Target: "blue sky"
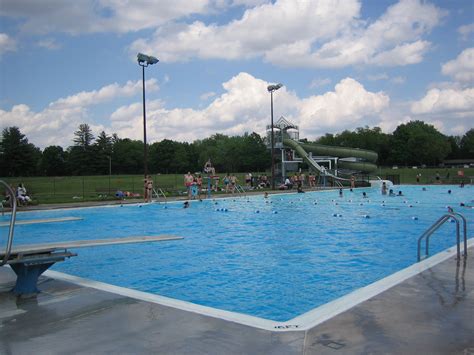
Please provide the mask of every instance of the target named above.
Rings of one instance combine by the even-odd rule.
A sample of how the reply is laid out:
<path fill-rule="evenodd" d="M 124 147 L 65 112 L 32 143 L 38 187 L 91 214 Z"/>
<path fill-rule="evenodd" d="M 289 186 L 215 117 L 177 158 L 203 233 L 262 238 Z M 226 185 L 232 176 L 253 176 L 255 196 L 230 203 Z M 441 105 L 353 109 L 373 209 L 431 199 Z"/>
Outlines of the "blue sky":
<path fill-rule="evenodd" d="M 386 0 L 193 0 L 130 1 L 112 0 L 1 0 L 0 11 L 0 127 L 18 126 L 36 146 L 60 145 L 66 147 L 72 144 L 73 133 L 81 123 L 88 123 L 96 135 L 101 131 L 142 140 L 141 70 L 136 61 L 136 53 L 141 52 L 159 57 L 160 63 L 146 69 L 147 95 L 148 142 L 165 139 L 192 141 L 218 132 L 231 135 L 254 131 L 263 134 L 271 113 L 267 84 L 281 82 L 285 86 L 274 94 L 275 117 L 283 115 L 300 126 L 301 136 L 313 139 L 325 134 L 366 126 L 378 126 L 388 133 L 402 123 L 417 119 L 432 124 L 445 134 L 461 135 L 474 126 L 474 0 L 431 1 L 411 0 L 392 1 Z"/>

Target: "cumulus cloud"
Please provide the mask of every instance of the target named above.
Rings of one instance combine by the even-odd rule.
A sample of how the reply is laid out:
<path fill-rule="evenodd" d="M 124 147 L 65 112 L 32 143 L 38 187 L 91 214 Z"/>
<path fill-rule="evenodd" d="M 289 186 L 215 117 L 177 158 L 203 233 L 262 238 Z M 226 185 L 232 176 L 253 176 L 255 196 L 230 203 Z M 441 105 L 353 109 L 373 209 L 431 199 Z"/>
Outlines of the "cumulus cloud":
<path fill-rule="evenodd" d="M 66 147 L 71 144 L 74 132 L 79 124 L 85 122 L 89 123 L 92 129 L 98 133 L 101 130 L 106 129 L 104 125 L 93 122 L 89 115 L 88 109 L 90 106 L 108 102 L 121 97 L 129 97 L 141 93 L 141 81 L 133 82 L 129 81 L 124 85 L 113 84 L 105 86 L 101 89 L 87 92 L 81 92 L 65 98 L 61 98 L 51 103 L 43 110 L 39 112 L 33 112 L 29 106 L 22 104 L 16 105 L 9 111 L 0 110 L 0 129 L 12 126 L 18 126 L 25 135 L 36 145 L 43 147 L 50 145 L 60 145 Z M 146 82 L 148 90 L 157 90 L 158 86 L 155 79 L 151 79 Z"/>
<path fill-rule="evenodd" d="M 245 58 L 262 57 L 267 61 L 282 66 L 321 67 L 340 67 L 359 64 L 372 64 L 384 66 L 397 66 L 419 63 L 430 48 L 430 43 L 422 38 L 438 25 L 445 12 L 433 5 L 419 0 L 403 0 L 387 9 L 383 15 L 372 23 L 366 23 L 360 20 L 361 4 L 355 0 L 330 0 L 312 1 L 280 0 L 273 3 L 268 3 L 246 10 L 243 16 L 224 25 L 208 24 L 198 21 L 188 24 L 171 24 L 160 27 L 151 38 L 138 39 L 130 47 L 130 51 L 159 51 L 163 59 L 169 61 L 184 61 L 195 57 L 204 58 L 218 58 L 232 60 Z"/>
<path fill-rule="evenodd" d="M 16 41 L 6 34 L 4 33 L 0 33 L 0 57 L 5 53 L 11 51 L 16 51 Z"/>
<path fill-rule="evenodd" d="M 263 134 L 269 122 L 270 109 L 269 104 L 269 95 L 266 88 L 270 83 L 254 77 L 247 73 L 240 73 L 223 84 L 224 93 L 217 97 L 206 107 L 201 110 L 186 108 L 165 109 L 162 103 L 154 102 L 147 105 L 148 133 L 152 140 L 170 139 L 188 141 L 206 137 L 217 132 L 230 135 L 241 134 L 254 131 Z M 274 93 L 274 117 L 284 116 L 299 125 L 306 136 L 314 138 L 325 133 L 329 130 L 349 129 L 365 125 L 367 117 L 374 117 L 389 105 L 389 98 L 383 93 L 369 93 L 359 82 L 347 77 L 335 86 L 335 91 L 303 99 L 284 87 Z M 140 139 L 141 113 L 139 104 L 132 104 L 119 108 L 113 115 L 112 129 L 136 139 Z"/>
<path fill-rule="evenodd" d="M 474 48 L 467 48 L 461 52 L 457 58 L 446 63 L 442 65 L 442 74 L 450 76 L 455 80 L 462 83 L 474 83 Z"/>
<path fill-rule="evenodd" d="M 442 113 L 455 113 L 459 116 L 468 117 L 472 118 L 474 114 L 474 89 L 472 88 L 462 90 L 448 89 L 430 89 L 427 93 L 421 100 L 413 103 L 411 109 L 413 113 L 418 114 L 435 113 L 433 114 Z"/>
<path fill-rule="evenodd" d="M 351 78 L 347 78 L 340 81 L 335 87 L 334 92 L 328 92 L 323 95 L 315 96 L 302 100 L 299 110 L 300 118 L 300 126 L 302 130 L 311 134 L 323 134 L 329 128 L 336 131 L 347 128 L 350 129 L 363 125 L 369 117 L 377 115 L 384 109 L 388 107 L 390 100 L 388 96 L 382 92 L 375 93 L 369 92 L 358 82 Z"/>

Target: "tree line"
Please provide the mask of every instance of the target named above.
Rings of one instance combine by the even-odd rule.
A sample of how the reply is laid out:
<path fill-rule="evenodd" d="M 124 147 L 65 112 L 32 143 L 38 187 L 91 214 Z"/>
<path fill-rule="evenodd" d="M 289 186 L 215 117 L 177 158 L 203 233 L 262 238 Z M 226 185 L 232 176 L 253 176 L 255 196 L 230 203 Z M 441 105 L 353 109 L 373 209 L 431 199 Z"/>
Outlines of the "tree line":
<path fill-rule="evenodd" d="M 42 150 L 31 143 L 18 127 L 8 127 L 3 130 L 0 143 L 0 176 L 10 177 L 17 176 L 51 176 L 84 175 L 129 174 L 143 173 L 143 141 L 121 138 L 116 134 L 109 135 L 103 130 L 96 138 L 87 124 L 81 124 L 74 133 L 73 144 L 65 149 L 60 146 L 49 146 Z M 327 134 L 314 141 L 302 140 L 311 143 L 373 150 L 379 154 L 378 165 L 398 165 L 402 166 L 421 165 L 436 166 L 445 159 L 459 159 L 474 158 L 474 129 L 471 129 L 462 136 L 445 136 L 433 126 L 420 121 L 413 121 L 398 126 L 392 134 L 383 133 L 379 127 L 368 127 L 358 128 L 352 131 L 346 130 L 337 134 Z M 262 172 L 270 169 L 271 157 L 264 138 L 255 132 L 250 134 L 246 133 L 240 136 L 228 136 L 221 134 L 215 134 L 208 138 L 191 142 L 179 142 L 167 139 L 148 145 L 148 170 L 152 173 L 180 173 L 200 171 L 209 158 L 218 172 L 236 172 L 255 171 Z"/>

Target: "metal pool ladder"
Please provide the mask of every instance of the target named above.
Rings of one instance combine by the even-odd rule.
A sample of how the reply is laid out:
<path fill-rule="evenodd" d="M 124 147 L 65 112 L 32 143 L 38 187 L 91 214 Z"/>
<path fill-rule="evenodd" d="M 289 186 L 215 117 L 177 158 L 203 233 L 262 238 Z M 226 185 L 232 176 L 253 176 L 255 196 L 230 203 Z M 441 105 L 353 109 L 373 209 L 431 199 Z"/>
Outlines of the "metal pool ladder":
<path fill-rule="evenodd" d="M 422 234 L 418 240 L 417 257 L 418 262 L 428 257 L 429 255 L 429 242 L 431 235 L 443 225 L 443 224 L 452 219 L 456 222 L 456 231 L 457 253 L 457 258 L 458 262 L 461 258 L 460 245 L 460 219 L 463 223 L 463 231 L 464 253 L 464 257 L 467 258 L 467 223 L 466 219 L 462 214 L 455 212 L 451 212 L 446 214 L 441 217 L 429 228 Z M 423 239 L 425 239 L 425 255 L 421 257 L 421 244 Z"/>
<path fill-rule="evenodd" d="M 8 236 L 6 247 L 5 254 L 3 258 L 0 263 L 0 267 L 6 264 L 10 256 L 13 241 L 14 229 L 16 217 L 17 203 L 14 191 L 5 181 L 1 180 L 0 179 L 0 183 L 4 185 L 7 191 L 10 196 L 10 200 L 12 205 L 12 209 L 11 211 L 9 227 Z"/>

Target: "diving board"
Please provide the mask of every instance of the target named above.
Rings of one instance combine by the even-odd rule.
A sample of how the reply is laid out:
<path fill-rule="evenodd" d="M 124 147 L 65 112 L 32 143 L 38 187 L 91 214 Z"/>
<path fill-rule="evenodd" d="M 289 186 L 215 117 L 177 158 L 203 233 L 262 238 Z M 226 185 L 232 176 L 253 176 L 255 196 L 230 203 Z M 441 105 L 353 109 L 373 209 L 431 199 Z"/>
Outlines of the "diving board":
<path fill-rule="evenodd" d="M 31 224 L 52 223 L 59 222 L 74 221 L 83 220 L 83 218 L 79 217 L 58 217 L 60 218 L 39 219 L 26 220 L 20 221 L 16 221 L 15 225 L 25 225 Z M 9 222 L 0 222 L 0 227 L 9 226 Z"/>
<path fill-rule="evenodd" d="M 77 255 L 67 250 L 69 249 L 135 243 L 153 242 L 179 240 L 184 238 L 179 236 L 167 235 L 161 235 L 157 236 L 136 236 L 120 238 L 115 238 L 88 240 L 81 240 L 39 244 L 21 245 L 12 248 L 5 263 L 10 265 L 17 276 L 16 284 L 13 290 L 13 294 L 21 296 L 26 295 L 33 295 L 39 292 L 37 286 L 37 282 L 40 275 L 55 263 Z M 7 253 L 3 251 L 0 254 L 0 260 L 6 259 Z"/>
<path fill-rule="evenodd" d="M 162 235 L 158 236 L 136 236 L 120 238 L 97 239 L 91 240 L 80 240 L 60 242 L 24 245 L 20 245 L 12 248 L 10 255 L 31 254 L 66 249 L 71 249 L 88 247 L 135 243 L 153 242 L 175 240 L 183 239 L 183 237 L 168 235 Z M 0 252 L 0 259 L 5 256 L 5 252 Z"/>

